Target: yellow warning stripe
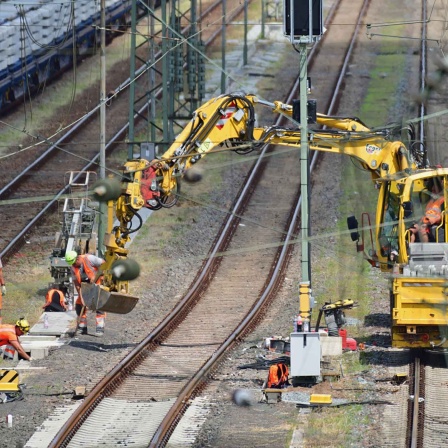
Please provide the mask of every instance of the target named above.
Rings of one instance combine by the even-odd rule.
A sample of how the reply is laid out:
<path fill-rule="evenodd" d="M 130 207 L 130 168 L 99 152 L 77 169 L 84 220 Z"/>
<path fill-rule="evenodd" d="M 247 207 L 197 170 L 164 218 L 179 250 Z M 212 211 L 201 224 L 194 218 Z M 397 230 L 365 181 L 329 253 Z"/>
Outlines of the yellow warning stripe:
<path fill-rule="evenodd" d="M 0 370 L 0 391 L 4 392 L 19 391 L 19 375 L 17 371 L 13 370 Z"/>

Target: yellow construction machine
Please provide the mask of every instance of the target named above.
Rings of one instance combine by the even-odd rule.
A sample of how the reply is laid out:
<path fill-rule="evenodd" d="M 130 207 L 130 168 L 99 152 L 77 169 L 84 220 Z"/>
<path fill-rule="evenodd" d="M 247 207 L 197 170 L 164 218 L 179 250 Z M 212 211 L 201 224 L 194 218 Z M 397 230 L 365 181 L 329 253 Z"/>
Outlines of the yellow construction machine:
<path fill-rule="evenodd" d="M 361 167 L 370 172 L 374 188 L 378 195 L 375 224 L 371 226 L 363 220 L 360 232 L 355 217 L 348 217 L 350 233 L 358 251 L 362 251 L 371 265 L 384 271 L 392 273 L 391 290 L 392 346 L 417 348 L 448 347 L 447 335 L 448 329 L 447 321 L 448 229 L 446 225 L 446 211 L 442 211 L 442 222 L 430 230 L 430 243 L 412 242 L 410 227 L 423 216 L 428 195 L 425 186 L 429 178 L 436 181 L 442 186 L 445 203 L 448 198 L 448 168 L 426 167 L 420 144 L 416 142 L 412 124 L 371 129 L 356 117 L 335 117 L 316 114 L 316 125 L 308 128 L 309 149 L 346 155 L 357 160 Z M 195 111 L 192 118 L 165 153 L 161 157 L 151 161 L 140 159 L 126 162 L 117 202 L 108 202 L 120 222 L 106 238 L 107 263 L 110 268 L 117 259 L 126 259 L 127 251 L 124 247 L 127 241 L 131 219 L 143 207 L 155 210 L 165 207 L 171 207 L 177 202 L 179 181 L 191 167 L 209 153 L 225 147 L 240 154 L 247 154 L 267 144 L 300 147 L 300 127 L 294 113 L 294 106 L 277 101 L 272 103 L 259 99 L 256 95 L 238 93 L 223 95 L 209 100 Z M 288 126 L 256 126 L 256 106 L 268 107 L 273 112 L 290 118 Z M 128 292 L 127 281 L 117 283 L 117 278 L 110 273 L 105 276 L 104 289 Z M 364 250 L 364 235 L 368 231 L 375 246 L 369 251 Z M 103 198 L 111 198 L 107 181 L 102 187 Z"/>

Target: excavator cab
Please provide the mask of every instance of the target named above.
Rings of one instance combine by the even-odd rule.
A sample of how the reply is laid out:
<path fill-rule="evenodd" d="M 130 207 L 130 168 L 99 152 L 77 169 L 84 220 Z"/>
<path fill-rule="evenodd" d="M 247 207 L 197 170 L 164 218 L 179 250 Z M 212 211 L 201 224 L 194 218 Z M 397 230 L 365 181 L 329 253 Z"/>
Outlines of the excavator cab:
<path fill-rule="evenodd" d="M 448 348 L 446 325 L 447 320 L 446 301 L 446 276 L 448 272 L 448 246 L 445 203 L 448 199 L 448 169 L 443 168 L 416 170 L 413 174 L 404 175 L 400 181 L 402 188 L 400 199 L 400 212 L 398 221 L 399 247 L 400 251 L 397 269 L 391 279 L 391 288 L 392 346 L 402 348 Z M 427 220 L 428 238 L 411 238 L 411 228 L 415 222 L 421 229 L 423 216 L 428 218 L 428 210 L 434 208 L 438 216 L 436 224 L 428 225 L 432 222 Z M 431 188 L 435 182 L 439 183 L 436 188 Z M 431 200 L 436 202 L 435 206 L 431 205 Z"/>
<path fill-rule="evenodd" d="M 442 195 L 442 202 L 441 207 L 442 213 L 441 221 L 430 227 L 429 243 L 444 243 L 448 241 L 447 236 L 448 229 L 446 225 L 447 216 L 446 215 L 445 204 L 448 199 L 448 174 L 446 169 L 439 168 L 437 169 L 423 169 L 410 174 L 404 172 L 377 180 L 380 184 L 380 191 L 378 201 L 376 221 L 376 238 L 378 250 L 378 256 L 382 270 L 390 270 L 394 262 L 404 264 L 408 263 L 409 249 L 411 242 L 411 228 L 425 216 L 430 199 L 434 199 L 436 193 L 429 188 L 433 183 L 438 182 L 437 195 Z"/>
<path fill-rule="evenodd" d="M 444 243 L 448 241 L 447 237 L 446 214 L 445 206 L 447 198 L 447 184 L 448 180 L 447 176 L 440 176 L 437 171 L 430 171 L 425 177 L 411 180 L 409 191 L 409 200 L 403 200 L 404 218 L 411 221 L 411 225 L 418 222 L 435 206 L 441 212 L 440 218 L 430 224 L 428 239 L 432 243 Z"/>

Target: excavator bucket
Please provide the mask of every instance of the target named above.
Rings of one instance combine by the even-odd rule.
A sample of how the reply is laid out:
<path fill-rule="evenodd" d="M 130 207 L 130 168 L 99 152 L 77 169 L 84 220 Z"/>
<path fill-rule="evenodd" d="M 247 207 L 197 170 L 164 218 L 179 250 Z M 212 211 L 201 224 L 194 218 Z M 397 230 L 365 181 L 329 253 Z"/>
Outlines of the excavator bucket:
<path fill-rule="evenodd" d="M 109 291 L 100 285 L 97 285 L 83 282 L 81 285 L 81 291 L 84 302 L 88 309 L 95 311 L 101 311 L 119 314 L 126 314 L 132 311 L 139 299 L 137 297 L 122 293 Z"/>

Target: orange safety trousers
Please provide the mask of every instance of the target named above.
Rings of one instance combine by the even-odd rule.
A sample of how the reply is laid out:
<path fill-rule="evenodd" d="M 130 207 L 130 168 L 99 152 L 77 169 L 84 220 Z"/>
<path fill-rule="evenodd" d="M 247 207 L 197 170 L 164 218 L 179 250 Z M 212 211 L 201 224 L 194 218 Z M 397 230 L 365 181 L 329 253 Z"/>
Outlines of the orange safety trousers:
<path fill-rule="evenodd" d="M 87 309 L 85 306 L 82 315 L 81 314 L 83 308 L 81 299 L 78 295 L 75 305 L 76 314 L 80 317 L 78 327 L 81 329 L 87 328 Z M 94 266 L 91 265 L 87 256 L 81 256 L 81 263 L 82 263 L 84 272 L 91 281 L 95 278 L 97 270 Z M 96 311 L 96 329 L 104 329 L 105 325 L 106 312 Z M 81 277 L 81 272 L 80 268 L 76 267 L 72 267 L 76 282 L 80 285 L 82 280 Z M 101 283 L 102 277 L 101 277 L 96 280 L 95 284 L 99 285 Z"/>
<path fill-rule="evenodd" d="M 81 329 L 87 328 L 87 307 L 83 307 L 82 303 L 79 296 L 76 301 L 75 308 L 76 313 L 79 318 L 79 322 L 78 327 Z M 96 328 L 104 329 L 105 325 L 105 321 L 106 313 L 101 311 L 96 311 Z"/>
<path fill-rule="evenodd" d="M 0 348 L 3 353 L 3 358 L 5 359 L 9 359 L 13 360 L 16 351 L 14 347 L 11 345 L 8 344 L 1 347 Z"/>

